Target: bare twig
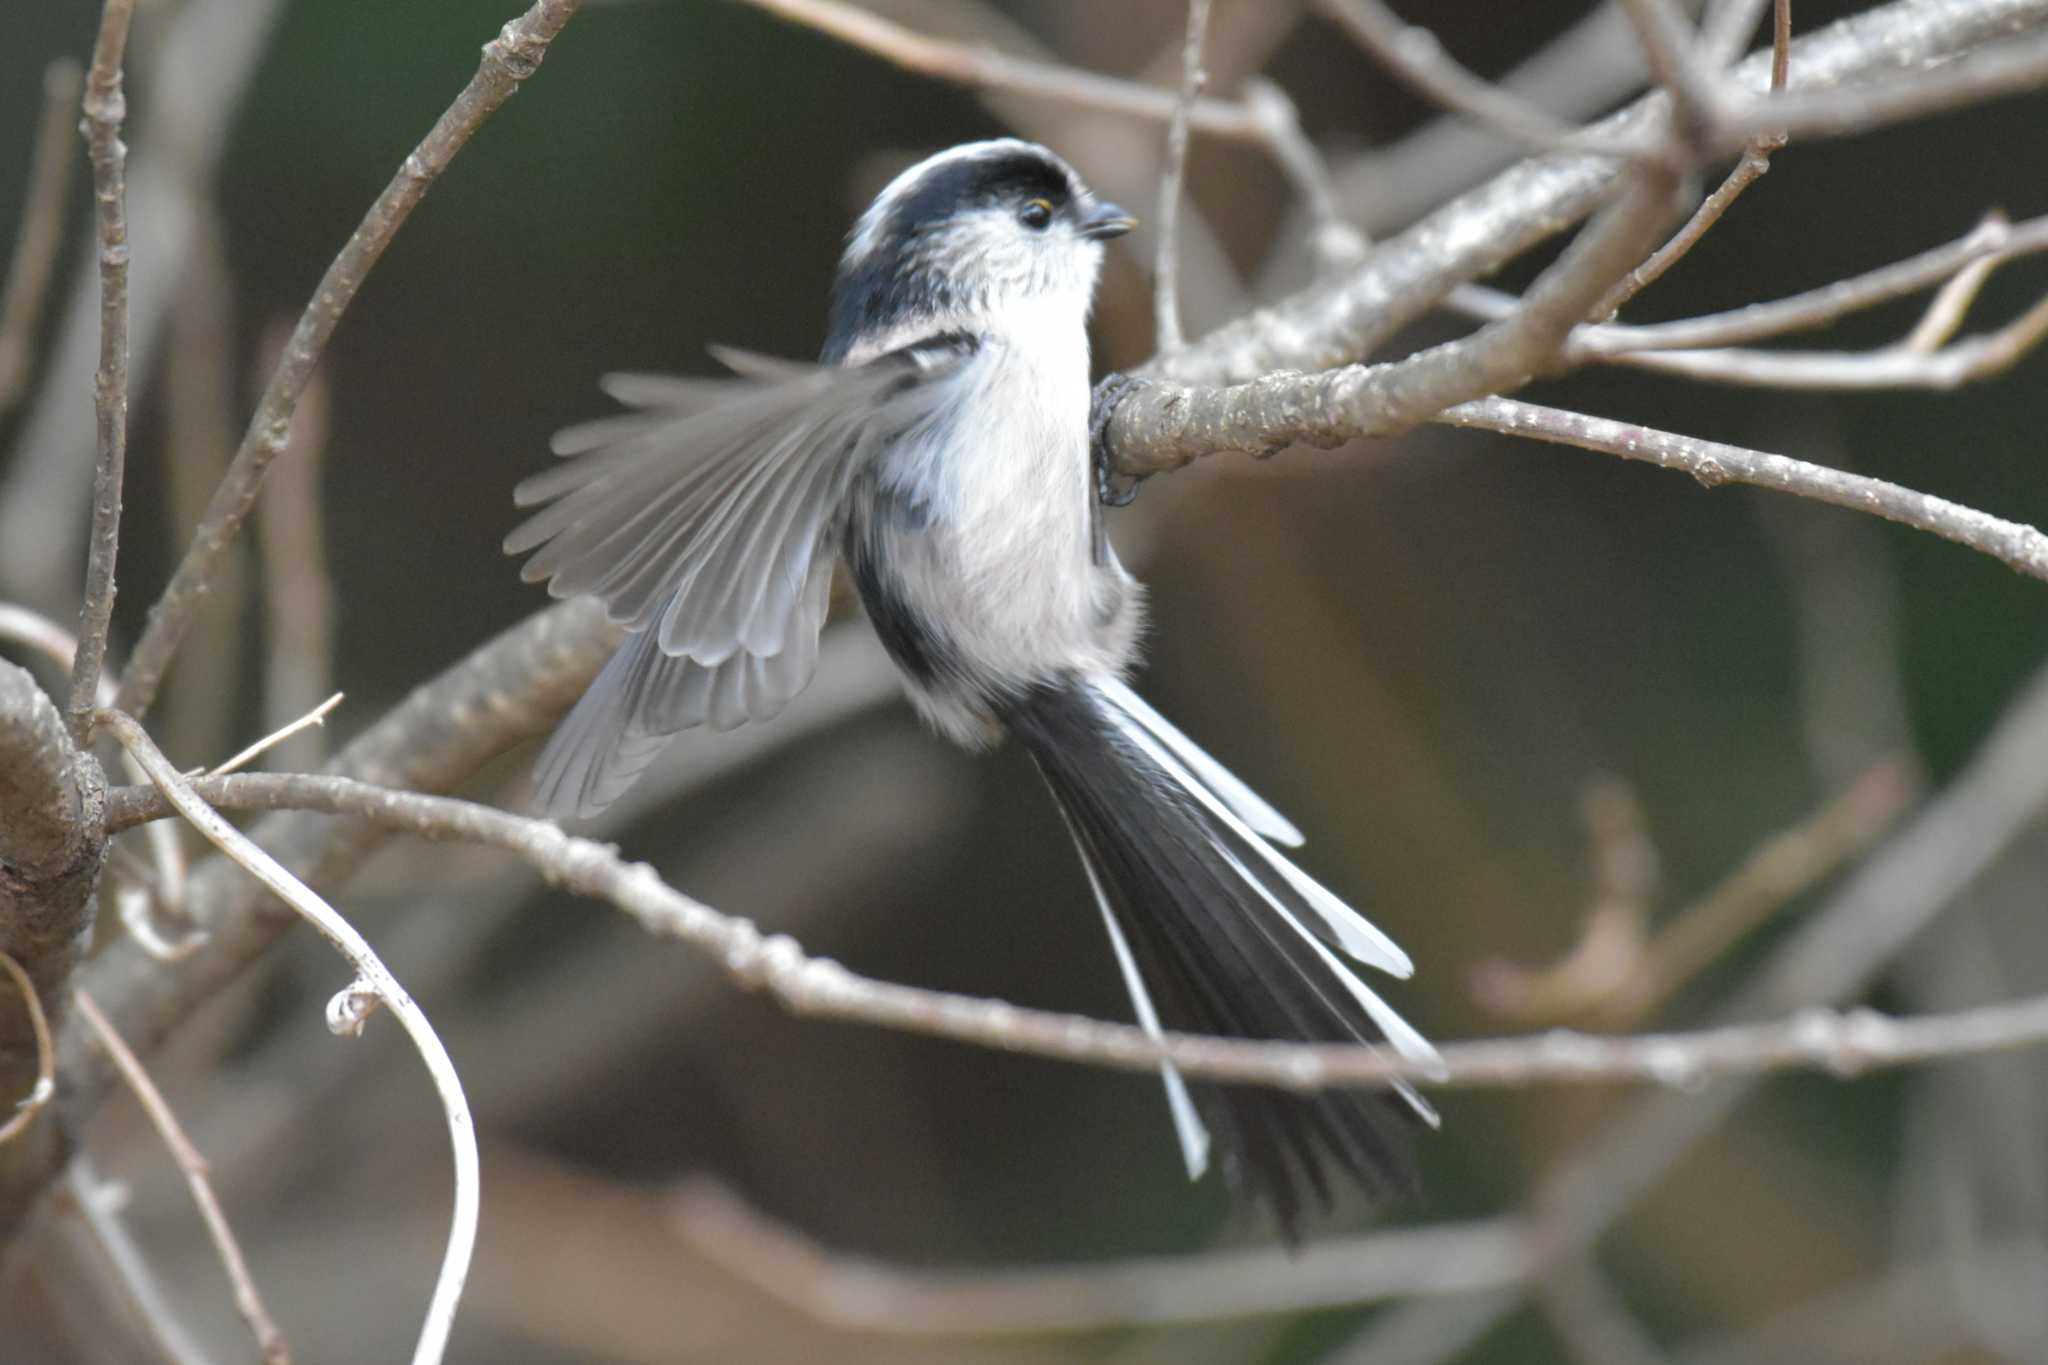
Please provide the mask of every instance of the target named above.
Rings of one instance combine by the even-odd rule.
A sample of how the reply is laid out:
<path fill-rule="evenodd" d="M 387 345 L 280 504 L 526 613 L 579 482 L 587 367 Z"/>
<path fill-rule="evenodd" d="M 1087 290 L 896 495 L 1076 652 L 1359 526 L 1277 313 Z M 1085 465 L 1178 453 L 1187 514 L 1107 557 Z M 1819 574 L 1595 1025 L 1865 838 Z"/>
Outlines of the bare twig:
<path fill-rule="evenodd" d="M 123 710 L 142 716 L 153 701 L 166 668 L 191 623 L 222 554 L 249 514 L 271 461 L 287 447 L 297 405 L 340 318 L 394 236 L 434 182 L 481 125 L 533 75 L 552 41 L 579 9 L 583 0 L 538 0 L 486 45 L 477 73 L 402 164 L 322 278 L 292 334 L 233 461 L 193 539 L 157 604 L 124 673 L 119 697 Z"/>
<path fill-rule="evenodd" d="M 257 538 L 263 574 L 265 657 L 263 698 L 266 723 L 276 731 L 307 712 L 332 691 L 335 597 L 328 570 L 322 490 L 332 393 L 321 371 L 316 370 L 301 393 L 289 445 L 257 510 Z M 317 769 L 323 757 L 318 737 L 307 737 L 279 760 L 283 767 Z M 278 326 L 265 358 L 276 357 L 287 340 L 286 328 Z"/>
<path fill-rule="evenodd" d="M 116 589 L 115 572 L 119 536 L 128 421 L 128 253 L 124 178 L 126 151 L 119 134 L 127 110 L 121 76 L 134 0 L 106 0 L 85 87 L 83 125 L 94 181 L 95 221 L 101 304 L 99 363 L 94 382 L 97 446 L 86 582 L 65 717 L 74 741 L 83 744 L 90 734 Z"/>
<path fill-rule="evenodd" d="M 1746 145 L 1736 166 L 1673 237 L 1617 284 L 1595 309 L 1595 317 L 1612 317 L 1622 306 L 1662 276 L 1697 244 L 1751 184 L 1768 172 L 1770 156 L 1786 143 L 1783 134 L 1756 137 Z M 1790 34 L 1790 0 L 1775 0 L 1774 38 L 1770 84 L 1771 91 L 1783 90 L 1789 68 Z"/>
<path fill-rule="evenodd" d="M 747 1206 L 736 1194 L 710 1180 L 688 1182 L 672 1203 L 672 1226 L 691 1250 L 777 1302 L 829 1326 L 898 1337 L 957 1337 L 1015 1333 L 1081 1332 L 1123 1326 L 1176 1324 L 1367 1303 L 1388 1298 L 1468 1292 L 1520 1280 L 1535 1260 L 1529 1230 L 1512 1220 L 1490 1220 L 1400 1228 L 1285 1250 L 1231 1251 L 1080 1266 L 932 1272 L 839 1255 Z"/>
<path fill-rule="evenodd" d="M 1165 158 L 1159 192 L 1158 237 L 1154 287 L 1155 323 L 1155 347 L 1163 352 L 1177 350 L 1184 344 L 1178 292 L 1178 220 L 1188 151 L 1190 114 L 1207 78 L 1201 64 L 1210 6 L 1209 0 L 1189 0 L 1180 90 L 1168 128 Z"/>
<path fill-rule="evenodd" d="M 51 63 L 44 75 L 45 104 L 34 147 L 19 229 L 4 284 L 0 284 L 0 415 L 5 415 L 19 399 L 30 372 L 33 347 L 60 245 L 73 164 L 72 117 L 80 98 L 82 73 L 76 61 L 66 57 Z"/>
<path fill-rule="evenodd" d="M 1535 282 L 1513 314 L 1472 334 L 1384 365 L 1355 365 L 1314 374 L 1281 373 L 1225 388 L 1195 388 L 1151 379 L 1115 394 L 1106 430 L 1119 472 L 1137 479 L 1173 469 L 1203 454 L 1227 451 L 1267 454 L 1295 443 L 1329 447 L 1362 437 L 1392 434 L 1434 417 L 1453 404 L 1522 385 L 1552 365 L 1563 342 L 1591 305 L 1654 243 L 1669 216 L 1672 171 L 1660 163 L 1644 163 L 1622 194 L 1576 237 L 1561 257 Z"/>
<path fill-rule="evenodd" d="M 1526 1023 L 1590 1017 L 1600 1029 L 1619 1029 L 1653 1015 L 1671 996 L 1803 892 L 1865 850 L 1893 823 L 1917 790 L 1908 763 L 1889 758 L 1871 766 L 1840 793 L 1798 824 L 1771 836 L 1704 897 L 1677 912 L 1651 936 L 1638 944 L 1625 972 L 1613 972 L 1571 995 L 1539 989 L 1558 969 L 1533 974 L 1499 963 L 1492 968 L 1493 992 L 1480 998 L 1495 1014 Z M 1518 976 L 1529 977 L 1519 991 L 1501 991 L 1500 982 L 1515 983 Z"/>
<path fill-rule="evenodd" d="M 291 1356 L 285 1339 L 264 1305 L 240 1247 L 212 1185 L 207 1161 L 193 1144 L 149 1074 L 85 990 L 73 994 L 79 1012 L 127 1082 L 185 1178 L 231 1282 L 237 1309 L 250 1327 L 266 1365 L 288 1365 Z"/>
<path fill-rule="evenodd" d="M 1825 326 L 1850 313 L 1880 305 L 1943 283 L 1979 262 L 2001 262 L 2048 250 L 2048 217 L 2013 224 L 1993 213 L 1963 238 L 1896 263 L 1779 300 L 1753 304 L 1723 313 L 1657 324 L 1585 326 L 1576 330 L 1567 345 L 1567 357 L 1576 362 L 1628 352 L 1696 349 L 1731 345 Z M 1469 288 L 1459 291 L 1459 299 L 1476 304 L 1481 317 L 1504 316 L 1513 304 L 1512 296 Z"/>
<path fill-rule="evenodd" d="M 551 824 L 461 800 L 402 792 L 328 776 L 258 774 L 189 782 L 191 798 L 230 809 L 312 810 L 367 819 L 396 831 L 482 843 L 523 858 L 560 887 L 616 905 L 649 930 L 706 949 L 740 984 L 764 989 L 797 1015 L 843 1019 L 1114 1069 L 1150 1071 L 1166 1060 L 1191 1077 L 1309 1091 L 1348 1086 L 1376 1087 L 1400 1079 L 1438 1086 L 1525 1085 L 1538 1082 L 1642 1080 L 1689 1086 L 1709 1076 L 1803 1067 L 1844 1075 L 1961 1054 L 2048 1044 L 2048 997 L 1900 1021 L 1869 1012 L 1809 1011 L 1788 1019 L 1691 1033 L 1614 1038 L 1567 1033 L 1441 1045 L 1442 1061 L 1403 1059 L 1370 1046 L 1307 1044 L 1166 1034 L 1158 1040 L 1141 1028 L 873 980 L 806 952 L 785 936 L 764 937 L 751 922 L 719 912 L 668 887 L 648 866 L 624 862 L 610 847 L 568 835 Z M 131 787 L 110 795 L 110 823 L 116 828 L 164 814 L 169 795 Z"/>
<path fill-rule="evenodd" d="M 908 71 L 971 89 L 1004 91 L 1033 96 L 1073 108 L 1095 110 L 1165 124 L 1173 120 L 1179 101 L 1174 91 L 1083 70 L 1061 63 L 1021 58 L 987 48 L 967 46 L 924 35 L 864 9 L 834 0 L 745 0 L 755 8 L 852 46 Z M 1199 97 L 1188 112 L 1192 126 L 1203 133 L 1258 145 L 1268 141 L 1267 125 L 1248 105 Z"/>
<path fill-rule="evenodd" d="M 325 718 L 344 700 L 344 694 L 337 692 L 306 713 L 288 722 L 275 731 L 251 744 L 224 762 L 207 771 L 209 776 L 220 776 L 235 772 L 303 730 L 324 726 Z"/>
<path fill-rule="evenodd" d="M 1420 25 L 1411 25 L 1378 0 L 1320 0 L 1316 7 L 1346 30 L 1369 55 L 1400 80 L 1448 112 L 1458 115 L 1518 146 L 1543 151 L 1557 150 L 1571 142 L 1580 131 L 1469 71 L 1447 54 L 1433 32 Z"/>
<path fill-rule="evenodd" d="M 1375 247 L 1364 263 L 1339 284 L 1323 281 L 1287 299 L 1239 318 L 1140 372 L 1186 384 L 1233 384 L 1285 370 L 1321 370 L 1355 361 L 1440 302 L 1453 287 L 1486 274 L 1584 217 L 1607 197 L 1619 172 L 1612 158 L 1584 155 L 1555 155 L 1521 163 Z M 1951 0 L 1900 0 L 1799 39 L 1794 45 L 1793 84 L 1800 89 L 1868 81 L 2009 38 L 2012 33 L 2048 22 L 2048 0 L 1985 0 L 1965 5 Z M 1641 137 L 1664 112 L 1662 99 L 1642 100 L 1594 127 L 1604 139 Z M 1771 56 L 1760 54 L 1744 60 L 1726 79 L 1759 91 L 1768 84 Z"/>
<path fill-rule="evenodd" d="M 1792 390 L 1948 390 L 2003 375 L 2048 337 L 2048 296 L 1994 331 L 1971 336 L 1930 351 L 1921 348 L 1926 338 L 1954 325 L 1948 298 L 1938 299 L 1922 327 L 1896 345 L 1864 352 L 1711 349 L 1625 353 L 1604 357 L 1613 363 L 1719 383 Z M 1965 288 L 1974 284 L 1966 274 L 1956 278 Z"/>
<path fill-rule="evenodd" d="M 166 801 L 207 838 L 325 936 L 353 966 L 356 979 L 333 998 L 328 1007 L 329 1029 L 346 1037 L 358 1034 L 376 1005 L 388 1007 L 406 1031 L 430 1073 L 444 1110 L 454 1159 L 454 1198 L 449 1240 L 413 1358 L 414 1365 L 435 1365 L 443 1356 L 475 1245 L 479 1197 L 479 1163 L 473 1122 L 451 1059 L 419 1008 L 353 927 L 312 891 L 205 802 L 132 717 L 116 710 L 99 715 L 118 741 L 142 764 Z"/>
<path fill-rule="evenodd" d="M 23 967 L 8 953 L 0 950 L 0 969 L 9 979 L 33 1034 L 37 1063 L 36 1078 L 30 1090 L 14 1104 L 14 1111 L 0 1127 L 0 1147 L 10 1143 L 28 1128 L 55 1093 L 55 1051 L 48 1020 L 34 982 Z"/>
<path fill-rule="evenodd" d="M 81 1152 L 70 1161 L 66 1183 L 78 1212 L 127 1296 L 130 1307 L 152 1345 L 168 1365 L 217 1365 L 194 1340 L 158 1281 L 149 1261 L 120 1215 L 129 1195 L 121 1182 L 101 1180 L 88 1156 Z"/>
<path fill-rule="evenodd" d="M 1560 443 L 1686 472 L 1708 489 L 1732 483 L 1767 488 L 1870 514 L 1946 538 L 1991 557 L 2024 575 L 2048 582 L 2048 537 L 2037 529 L 1890 483 L 1773 454 L 1508 399 L 1492 398 L 1458 405 L 1443 412 L 1438 420 L 1453 425 Z"/>

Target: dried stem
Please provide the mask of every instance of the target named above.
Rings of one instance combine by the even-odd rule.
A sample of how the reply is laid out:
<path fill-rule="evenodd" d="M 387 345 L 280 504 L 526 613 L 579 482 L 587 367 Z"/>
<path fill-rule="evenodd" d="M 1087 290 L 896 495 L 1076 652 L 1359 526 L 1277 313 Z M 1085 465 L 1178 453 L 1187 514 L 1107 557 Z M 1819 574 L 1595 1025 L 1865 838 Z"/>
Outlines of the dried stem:
<path fill-rule="evenodd" d="M 288 1365 L 291 1358 L 287 1342 L 263 1303 L 239 1245 L 211 1183 L 208 1162 L 193 1144 L 139 1059 L 117 1033 L 87 991 L 79 990 L 73 996 L 77 1009 L 124 1078 L 182 1172 L 232 1285 L 236 1307 L 251 1329 L 266 1365 Z"/>
<path fill-rule="evenodd" d="M 1617 1038 L 1555 1032 L 1539 1036 L 1443 1044 L 1441 1064 L 1392 1056 L 1372 1046 L 1309 1044 L 1166 1034 L 1156 1040 L 1143 1029 L 874 980 L 807 953 L 786 936 L 765 937 L 747 920 L 723 914 L 670 888 L 645 864 L 629 864 L 608 846 L 565 834 L 552 824 L 452 798 L 424 796 L 328 776 L 258 774 L 185 782 L 184 800 L 230 809 L 301 810 L 356 817 L 424 837 L 478 842 L 520 857 L 567 891 L 610 902 L 650 931 L 706 949 L 739 984 L 764 989 L 798 1015 L 843 1019 L 1096 1066 L 1148 1072 L 1168 1060 L 1190 1077 L 1304 1091 L 1386 1085 L 1397 1079 L 1435 1086 L 1522 1086 L 1542 1082 L 1648 1081 L 1691 1085 L 1708 1076 L 1813 1067 L 1841 1076 L 1944 1057 L 2048 1044 L 2048 997 L 1900 1021 L 1868 1011 L 1809 1010 L 1788 1019 L 1688 1033 Z M 172 794 L 130 787 L 109 795 L 110 824 L 117 828 L 165 814 Z"/>
<path fill-rule="evenodd" d="M 1177 351 L 1184 343 L 1178 291 L 1178 220 L 1188 151 L 1190 114 L 1207 78 L 1202 68 L 1202 51 L 1210 10 L 1209 0 L 1189 0 L 1180 92 L 1168 128 L 1164 166 L 1159 190 L 1158 235 L 1154 290 L 1156 348 L 1161 351 Z"/>
<path fill-rule="evenodd" d="M 65 57 L 51 63 L 44 76 L 44 111 L 37 132 L 18 233 L 4 284 L 0 284 L 0 417 L 11 410 L 27 385 L 35 340 L 59 251 L 73 164 L 72 117 L 81 97 L 82 73 L 76 61 Z"/>
<path fill-rule="evenodd" d="M 293 331 L 229 469 L 164 593 L 150 612 L 148 624 L 124 673 L 119 697 L 122 709 L 140 717 L 153 701 L 171 659 L 198 610 L 221 557 L 252 509 L 269 465 L 288 445 L 296 407 L 338 322 L 390 242 L 439 175 L 491 114 L 504 104 L 537 69 L 549 45 L 580 8 L 583 0 L 539 0 L 486 46 L 477 73 L 404 162 L 322 278 Z"/>
<path fill-rule="evenodd" d="M 33 1033 L 37 1062 L 36 1078 L 28 1093 L 15 1102 L 13 1114 L 0 1127 L 0 1147 L 4 1147 L 25 1132 L 55 1093 L 55 1050 L 49 1023 L 34 982 L 20 963 L 10 954 L 0 950 L 0 969 L 9 979 Z"/>
<path fill-rule="evenodd" d="M 219 814 L 174 767 L 134 719 L 119 711 L 104 711 L 99 717 L 120 743 L 141 763 L 165 800 L 211 842 L 326 937 L 352 965 L 356 979 L 329 1003 L 329 1029 L 349 1037 L 359 1032 L 377 1004 L 389 1008 L 405 1030 L 425 1064 L 442 1103 L 454 1158 L 455 1186 L 449 1241 L 413 1357 L 413 1365 L 434 1365 L 442 1359 L 474 1249 L 478 1217 L 480 1174 L 474 1125 L 451 1059 L 425 1016 L 360 935 L 334 909 Z"/>
<path fill-rule="evenodd" d="M 85 590 L 65 720 L 74 740 L 82 745 L 89 737 L 113 607 L 128 423 L 128 245 L 125 209 L 125 147 L 119 135 L 126 111 L 122 72 L 134 0 L 106 0 L 85 86 L 83 130 L 93 173 L 100 298 L 99 361 L 94 383 L 97 446 Z"/>

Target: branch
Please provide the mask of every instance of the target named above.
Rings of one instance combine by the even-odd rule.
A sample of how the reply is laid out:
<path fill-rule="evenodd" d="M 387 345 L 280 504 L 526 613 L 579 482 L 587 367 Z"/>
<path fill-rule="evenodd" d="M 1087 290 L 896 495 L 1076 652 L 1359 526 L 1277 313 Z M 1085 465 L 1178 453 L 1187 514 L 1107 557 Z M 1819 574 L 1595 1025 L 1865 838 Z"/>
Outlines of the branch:
<path fill-rule="evenodd" d="M 1704 201 L 1674 237 L 1633 270 L 1595 307 L 1594 316 L 1612 317 L 1626 303 L 1666 273 L 1696 246 L 1748 187 L 1769 171 L 1770 156 L 1787 142 L 1782 133 L 1756 137 L 1745 146 L 1736 167 Z M 1770 90 L 1783 91 L 1789 71 L 1790 41 L 1790 0 L 1775 0 Z"/>
<path fill-rule="evenodd" d="M 184 1177 L 231 1282 L 237 1309 L 249 1326 L 266 1365 L 289 1365 L 291 1357 L 286 1341 L 262 1301 L 240 1247 L 212 1185 L 207 1161 L 193 1144 L 139 1059 L 120 1037 L 87 992 L 80 990 L 73 995 L 77 1008 L 132 1090 Z"/>
<path fill-rule="evenodd" d="M 1612 158 L 1575 154 L 1531 158 L 1448 204 L 1375 248 L 1361 267 L 1334 285 L 1325 280 L 1273 306 L 1246 315 L 1141 371 L 1149 377 L 1206 385 L 1241 383 L 1278 370 L 1321 370 L 1355 361 L 1437 304 L 1454 286 L 1487 274 L 1590 213 L 1610 190 L 1620 171 Z M 1792 88 L 1813 90 L 1905 70 L 1992 43 L 2048 21 L 2048 0 L 1900 0 L 1799 39 L 1792 47 Z M 1666 108 L 1665 98 L 1656 94 L 1593 126 L 1603 141 L 1639 141 Z M 1768 85 L 1771 55 L 1760 52 L 1741 63 L 1727 78 L 1759 91 Z"/>
<path fill-rule="evenodd" d="M 1070 107 L 1111 113 L 1163 124 L 1171 124 L 1181 101 L 1174 91 L 1076 68 L 929 37 L 858 7 L 833 0 L 745 0 L 756 9 L 847 44 L 909 72 L 976 90 L 996 90 L 1032 96 Z M 1198 97 L 1189 108 L 1190 125 L 1206 134 L 1257 145 L 1270 143 L 1267 121 L 1252 105 Z"/>
<path fill-rule="evenodd" d="M 539 0 L 486 46 L 477 73 L 404 162 L 322 278 L 293 331 L 233 461 L 162 596 L 150 612 L 148 623 L 124 673 L 119 698 L 121 709 L 141 717 L 153 702 L 164 672 L 204 598 L 221 557 L 252 509 L 270 463 L 286 448 L 298 402 L 338 322 L 392 239 L 434 182 L 476 131 L 537 69 L 549 45 L 580 7 L 583 0 Z"/>
<path fill-rule="evenodd" d="M 131 716 L 108 710 L 98 718 L 148 772 L 161 796 L 210 841 L 326 937 L 352 965 L 356 979 L 333 998 L 328 1007 L 328 1027 L 340 1036 L 357 1036 L 376 1005 L 390 1009 L 412 1041 L 432 1079 L 444 1109 L 454 1161 L 454 1204 L 448 1243 L 413 1358 L 413 1365 L 437 1365 L 443 1356 L 474 1249 L 478 1219 L 480 1175 L 474 1125 L 451 1059 L 421 1010 L 353 927 L 327 904 L 203 800 Z"/>
<path fill-rule="evenodd" d="M 1155 271 L 1155 348 L 1163 352 L 1178 350 L 1185 341 L 1178 296 L 1177 225 L 1188 151 L 1190 114 L 1207 77 L 1201 66 L 1203 44 L 1209 18 L 1210 0 L 1189 0 L 1181 85 L 1168 133 L 1159 196 L 1157 261 Z"/>
<path fill-rule="evenodd" d="M 25 670 L 0 661 L 0 951 L 24 969 L 52 1018 L 61 1018 L 69 978 L 79 958 L 93 911 L 92 893 L 105 852 L 104 782 L 97 763 L 74 746 L 54 704 Z M 29 1062 L 38 1043 L 23 1011 L 0 1010 L 0 1096 L 25 1092 L 24 1079 L 40 1068 Z"/>
<path fill-rule="evenodd" d="M 1513 314 L 1472 334 L 1385 365 L 1355 365 L 1314 374 L 1281 373 L 1225 388 L 1196 388 L 1151 379 L 1108 392 L 1106 433 L 1118 472 L 1136 479 L 1172 469 L 1202 455 L 1226 451 L 1266 454 L 1296 443 L 1328 448 L 1357 438 L 1397 433 L 1466 400 L 1521 386 L 1553 364 L 1567 336 L 1615 280 L 1654 245 L 1669 215 L 1673 177 L 1670 168 L 1654 162 L 1640 165 L 1622 193 L 1533 285 Z"/>
<path fill-rule="evenodd" d="M 611 847 L 565 834 L 553 824 L 453 798 L 424 796 L 329 776 L 260 774 L 198 779 L 190 784 L 197 798 L 226 809 L 314 811 L 356 817 L 424 837 L 477 842 L 523 858 L 558 887 L 615 905 L 653 933 L 682 940 L 711 954 L 739 985 L 766 990 L 794 1014 L 867 1023 L 986 1047 L 1145 1073 L 1168 1060 L 1189 1077 L 1307 1092 L 1343 1087 L 1375 1088 L 1401 1080 L 1442 1087 L 1526 1086 L 1534 1083 L 1640 1081 L 1689 1086 L 1709 1077 L 1808 1067 L 1843 1076 L 1946 1057 L 2048 1044 L 2048 997 L 1902 1021 L 1867 1011 L 1808 1010 L 1789 1019 L 1688 1033 L 1615 1038 L 1566 1032 L 1440 1045 L 1441 1059 L 1407 1059 L 1368 1045 L 1288 1043 L 1167 1033 L 1157 1040 L 1141 1028 L 874 980 L 807 953 L 787 936 L 764 937 L 750 921 L 719 912 L 669 887 L 648 865 L 627 863 Z M 165 797 L 146 788 L 126 788 L 110 796 L 110 824 L 117 828 L 168 813 Z"/>
<path fill-rule="evenodd" d="M 1316 8 L 1347 31 L 1367 54 L 1403 83 L 1444 109 L 1519 146 L 1546 151 L 1557 150 L 1579 131 L 1477 75 L 1450 58 L 1431 29 L 1410 24 L 1378 0 L 1319 0 Z"/>
<path fill-rule="evenodd" d="M 44 112 L 37 132 L 18 233 L 4 284 L 0 286 L 0 416 L 11 410 L 24 388 L 31 370 L 31 355 L 60 244 L 72 169 L 72 113 L 80 98 L 82 76 L 78 64 L 68 57 L 52 62 L 44 74 Z"/>
<path fill-rule="evenodd" d="M 670 1218 L 678 1236 L 694 1253 L 771 1299 L 831 1328 L 903 1338 L 955 1338 L 1030 1333 L 1085 1332 L 1132 1326 L 1163 1326 L 1363 1304 L 1386 1298 L 1463 1293 L 1519 1281 L 1535 1261 L 1532 1231 L 1509 1219 L 1397 1228 L 1288 1250 L 1225 1251 L 1064 1267 L 931 1271 L 836 1254 L 747 1206 L 733 1192 L 702 1179 L 690 1181 L 673 1201 Z"/>
<path fill-rule="evenodd" d="M 119 133 L 127 110 L 121 75 L 134 0 L 106 0 L 85 87 L 83 128 L 93 172 L 100 297 L 99 363 L 94 382 L 97 446 L 84 599 L 66 709 L 67 724 L 74 741 L 84 745 L 90 733 L 116 590 L 115 576 L 126 452 L 128 411 L 128 251 L 124 181 L 126 150 Z"/>
<path fill-rule="evenodd" d="M 418 689 L 339 753 L 328 770 L 367 781 L 432 790 L 452 787 L 515 744 L 545 734 L 582 693 L 617 643 L 618 632 L 592 598 L 551 606 L 500 635 Z M 271 900 L 230 867 L 215 862 L 193 876 L 190 901 L 206 907 L 205 945 L 174 963 L 161 962 L 133 941 L 115 940 L 95 956 L 86 973 L 86 984 L 125 1038 L 145 1053 L 194 1011 L 212 1001 L 235 973 L 271 945 L 293 921 L 273 912 Z M 330 885 L 353 873 L 386 835 L 371 824 L 292 814 L 263 821 L 252 833 L 278 860 L 315 887 Z M 59 1067 L 71 1116 L 81 1123 L 105 1097 L 114 1079 L 104 1058 L 76 1029 L 59 1034 Z M 0 1237 L 61 1171 L 60 1152 L 0 1169 Z M 0 761 L 0 796 L 11 769 Z"/>
<path fill-rule="evenodd" d="M 1993 558 L 2024 575 L 2048 582 L 2048 536 L 2037 529 L 1891 483 L 1772 454 L 1627 423 L 1502 398 L 1489 398 L 1447 409 L 1438 420 L 1447 424 L 1560 443 L 1688 473 L 1708 489 L 1731 483 L 1754 485 L 1877 516 L 1948 539 Z"/>

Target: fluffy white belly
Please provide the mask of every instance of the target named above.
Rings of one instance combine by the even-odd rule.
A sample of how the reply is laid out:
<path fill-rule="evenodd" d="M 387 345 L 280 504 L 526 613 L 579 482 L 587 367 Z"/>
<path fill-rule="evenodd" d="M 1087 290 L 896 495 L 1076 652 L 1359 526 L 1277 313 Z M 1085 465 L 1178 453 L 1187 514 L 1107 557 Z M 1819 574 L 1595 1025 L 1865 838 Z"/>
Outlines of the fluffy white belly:
<path fill-rule="evenodd" d="M 880 515 L 870 530 L 891 597 L 929 632 L 953 665 L 934 679 L 912 679 L 912 693 L 930 719 L 956 738 L 985 741 L 993 736 L 992 699 L 1064 671 L 1121 673 L 1134 653 L 1141 612 L 1139 587 L 1107 553 L 1099 565 L 1094 559 L 1094 492 L 1086 425 L 1088 406 L 1085 349 L 1070 348 L 1026 378 L 1015 350 L 993 345 L 971 365 L 958 411 L 973 416 L 925 433 L 887 458 L 889 482 L 898 490 L 927 489 L 921 517 Z"/>

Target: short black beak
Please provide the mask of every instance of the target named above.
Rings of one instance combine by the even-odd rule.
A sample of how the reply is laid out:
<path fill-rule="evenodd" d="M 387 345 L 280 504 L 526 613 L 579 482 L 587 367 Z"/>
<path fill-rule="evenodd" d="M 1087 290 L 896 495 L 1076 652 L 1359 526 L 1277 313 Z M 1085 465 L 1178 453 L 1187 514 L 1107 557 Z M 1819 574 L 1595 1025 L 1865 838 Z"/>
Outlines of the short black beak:
<path fill-rule="evenodd" d="M 1122 208 L 1112 202 L 1102 201 L 1097 203 L 1080 224 L 1080 235 L 1090 240 L 1104 240 L 1125 234 L 1135 226 L 1137 220 Z"/>

